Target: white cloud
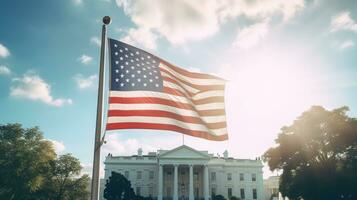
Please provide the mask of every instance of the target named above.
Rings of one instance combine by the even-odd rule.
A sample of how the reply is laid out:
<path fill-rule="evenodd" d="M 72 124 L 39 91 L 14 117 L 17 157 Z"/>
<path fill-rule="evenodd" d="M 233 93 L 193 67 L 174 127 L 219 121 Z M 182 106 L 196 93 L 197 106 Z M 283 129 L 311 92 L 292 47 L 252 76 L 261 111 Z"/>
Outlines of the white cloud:
<path fill-rule="evenodd" d="M 265 37 L 269 30 L 268 24 L 268 20 L 265 20 L 265 21 L 251 25 L 240 30 L 238 30 L 238 35 L 237 35 L 235 40 L 232 44 L 237 47 L 246 49 L 254 47 L 256 45 Z"/>
<path fill-rule="evenodd" d="M 82 55 L 82 56 L 77 59 L 83 64 L 87 65 L 93 61 L 93 58 L 92 57 L 85 54 Z"/>
<path fill-rule="evenodd" d="M 2 44 L 0 42 L 0 57 L 1 57 L 5 58 L 9 56 L 10 54 L 9 50 Z"/>
<path fill-rule="evenodd" d="M 350 48 L 354 46 L 354 42 L 350 40 L 346 40 L 348 41 L 345 41 L 338 45 L 338 49 L 340 50 L 344 50 Z"/>
<path fill-rule="evenodd" d="M 65 150 L 66 148 L 63 142 L 58 141 L 54 140 L 48 139 L 48 141 L 52 142 L 53 146 L 55 150 L 56 154 L 62 154 Z"/>
<path fill-rule="evenodd" d="M 305 4 L 305 0 L 288 0 L 290 1 L 282 0 L 270 0 L 260 1 L 242 0 L 232 1 L 226 0 L 222 0 L 224 1 L 219 1 L 221 5 L 219 11 L 218 10 L 219 15 L 222 20 L 231 19 L 241 15 L 254 19 L 259 18 L 267 18 L 279 14 L 283 16 L 283 21 L 287 21 L 296 15 L 297 12 L 304 8 Z"/>
<path fill-rule="evenodd" d="M 122 38 L 121 40 L 127 43 L 134 45 L 141 45 L 149 49 L 156 49 L 156 41 L 157 37 L 150 29 L 144 28 L 132 28 L 127 31 L 127 35 Z"/>
<path fill-rule="evenodd" d="M 103 153 L 105 156 L 109 153 L 116 155 L 133 155 L 137 153 L 138 148 L 142 148 L 144 152 L 152 151 L 156 151 L 156 148 L 136 138 L 124 139 L 118 134 L 107 134 L 105 140 L 106 140 L 106 144 L 104 144 L 102 149 Z"/>
<path fill-rule="evenodd" d="M 97 37 L 93 36 L 95 37 L 91 37 L 90 40 L 91 43 L 96 45 L 100 47 L 101 45 L 101 40 Z"/>
<path fill-rule="evenodd" d="M 75 82 L 76 80 L 77 86 L 81 89 L 85 89 L 89 88 L 94 87 L 96 82 L 98 78 L 98 76 L 96 74 L 88 76 L 89 77 L 85 77 L 81 74 L 77 74 L 74 78 Z"/>
<path fill-rule="evenodd" d="M 28 99 L 36 101 L 41 101 L 45 103 L 50 105 L 59 107 L 68 104 L 72 104 L 72 100 L 70 99 L 65 99 L 61 98 L 55 99 L 51 94 L 51 86 L 47 83 L 39 76 L 35 74 L 31 73 L 27 73 L 22 76 L 23 77 L 13 79 L 13 84 L 10 89 L 10 96 L 20 98 Z"/>
<path fill-rule="evenodd" d="M 196 1 L 185 0 L 181 1 L 176 0 L 172 1 L 158 0 L 154 3 L 150 1 L 141 0 L 135 1 L 125 1 L 117 0 L 117 5 L 123 7 L 126 14 L 130 16 L 133 22 L 137 25 L 140 30 L 149 30 L 156 31 L 170 42 L 174 44 L 178 44 L 193 40 L 200 40 L 212 35 L 218 31 L 218 19 L 215 12 L 216 6 L 215 7 L 216 1 L 204 1 L 200 0 Z"/>
<path fill-rule="evenodd" d="M 11 70 L 6 66 L 4 65 L 0 65 L 0 75 L 10 75 L 11 74 Z"/>
<path fill-rule="evenodd" d="M 87 174 L 88 175 L 91 177 L 92 175 L 92 164 L 86 163 L 81 163 L 82 170 L 81 171 L 81 175 Z M 101 169 L 102 169 L 100 173 L 100 177 L 102 178 L 104 177 L 103 172 L 104 172 L 103 170 L 103 166 L 101 163 Z"/>
<path fill-rule="evenodd" d="M 357 32 L 357 25 L 354 20 L 350 17 L 350 13 L 346 11 L 341 13 L 331 18 L 330 31 L 333 32 L 334 32 L 342 30 L 347 30 Z"/>
<path fill-rule="evenodd" d="M 213 35 L 219 31 L 221 25 L 227 21 L 242 15 L 254 19 L 260 19 L 279 14 L 283 16 L 283 20 L 286 21 L 293 17 L 296 13 L 304 7 L 304 0 L 293 0 L 289 1 L 283 0 L 252 1 L 248 0 L 238 0 L 234 1 L 224 0 L 211 0 L 213 1 L 199 0 L 194 1 L 188 0 L 174 0 L 170 1 L 162 0 L 156 0 L 154 4 L 152 1 L 138 0 L 129 1 L 127 0 L 116 0 L 117 5 L 123 8 L 125 13 L 129 16 L 134 23 L 141 30 L 162 36 L 173 44 L 181 44 L 190 41 L 197 40 L 201 40 Z"/>

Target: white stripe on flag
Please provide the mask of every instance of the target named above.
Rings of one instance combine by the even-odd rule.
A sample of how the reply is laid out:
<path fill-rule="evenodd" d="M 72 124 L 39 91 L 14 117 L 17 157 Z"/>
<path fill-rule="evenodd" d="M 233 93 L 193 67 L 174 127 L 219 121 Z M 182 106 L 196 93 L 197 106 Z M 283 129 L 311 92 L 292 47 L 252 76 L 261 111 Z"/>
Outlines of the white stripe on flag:
<path fill-rule="evenodd" d="M 160 63 L 159 67 L 164 69 L 168 71 L 174 75 L 175 76 L 187 82 L 197 85 L 204 85 L 202 86 L 208 85 L 206 86 L 213 85 L 224 85 L 226 81 L 218 79 L 201 79 L 189 77 L 184 75 L 180 73 L 175 71 L 166 65 L 162 63 Z"/>

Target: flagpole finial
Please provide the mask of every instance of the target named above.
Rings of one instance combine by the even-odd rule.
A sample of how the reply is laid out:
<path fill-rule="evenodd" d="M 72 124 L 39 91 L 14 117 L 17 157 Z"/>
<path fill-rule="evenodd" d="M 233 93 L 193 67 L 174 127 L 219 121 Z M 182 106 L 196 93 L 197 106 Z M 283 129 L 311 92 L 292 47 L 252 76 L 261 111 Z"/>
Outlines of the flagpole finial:
<path fill-rule="evenodd" d="M 105 16 L 104 18 L 103 16 L 103 22 L 105 25 L 109 25 L 111 22 L 111 18 L 109 16 Z"/>

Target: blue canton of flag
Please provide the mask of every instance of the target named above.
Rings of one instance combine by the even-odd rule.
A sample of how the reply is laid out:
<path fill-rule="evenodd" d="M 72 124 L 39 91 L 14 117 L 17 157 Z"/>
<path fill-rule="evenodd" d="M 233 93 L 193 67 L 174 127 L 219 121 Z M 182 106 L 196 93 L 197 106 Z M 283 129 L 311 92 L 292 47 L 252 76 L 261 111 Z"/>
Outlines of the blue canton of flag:
<path fill-rule="evenodd" d="M 152 55 L 146 52 L 116 40 L 110 39 L 111 59 L 111 90 L 122 91 L 132 91 L 136 90 L 151 91 L 162 91 L 163 85 L 163 81 L 158 68 L 159 64 L 159 59 Z"/>

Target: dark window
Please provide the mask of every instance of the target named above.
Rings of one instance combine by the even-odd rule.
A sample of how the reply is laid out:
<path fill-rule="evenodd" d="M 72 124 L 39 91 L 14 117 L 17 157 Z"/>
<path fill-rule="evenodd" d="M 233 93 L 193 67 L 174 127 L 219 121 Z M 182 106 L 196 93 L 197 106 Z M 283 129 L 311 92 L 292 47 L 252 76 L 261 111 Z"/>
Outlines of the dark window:
<path fill-rule="evenodd" d="M 199 195 L 199 188 L 196 187 L 195 190 L 195 198 L 198 199 Z"/>
<path fill-rule="evenodd" d="M 153 195 L 153 187 L 149 187 L 149 197 L 152 197 Z"/>
<path fill-rule="evenodd" d="M 257 199 L 257 190 L 255 189 L 253 189 L 253 199 Z"/>
<path fill-rule="evenodd" d="M 227 180 L 230 181 L 232 180 L 232 175 L 233 174 L 229 173 L 227 175 Z"/>
<path fill-rule="evenodd" d="M 141 196 L 141 188 L 140 187 L 136 187 L 136 195 Z"/>
<path fill-rule="evenodd" d="M 142 171 L 137 171 L 137 179 L 141 179 L 142 177 Z"/>
<path fill-rule="evenodd" d="M 211 188 L 211 193 L 212 199 L 216 194 L 216 188 Z"/>
<path fill-rule="evenodd" d="M 216 172 L 211 172 L 211 181 L 215 181 L 216 179 Z"/>
<path fill-rule="evenodd" d="M 240 181 L 244 181 L 244 174 L 242 173 L 239 174 L 240 178 Z"/>
<path fill-rule="evenodd" d="M 154 171 L 149 171 L 149 179 L 153 179 L 154 177 Z"/>
<path fill-rule="evenodd" d="M 198 172 L 195 172 L 194 175 L 194 180 L 197 181 L 199 180 L 199 177 Z"/>
<path fill-rule="evenodd" d="M 256 181 L 256 174 L 252 174 L 252 181 Z"/>
<path fill-rule="evenodd" d="M 167 197 L 171 197 L 171 188 L 169 187 L 167 187 Z"/>
<path fill-rule="evenodd" d="M 228 188 L 228 198 L 231 198 L 232 196 L 232 188 Z"/>
<path fill-rule="evenodd" d="M 241 199 L 245 199 L 245 191 L 242 187 L 240 190 L 240 195 Z"/>

